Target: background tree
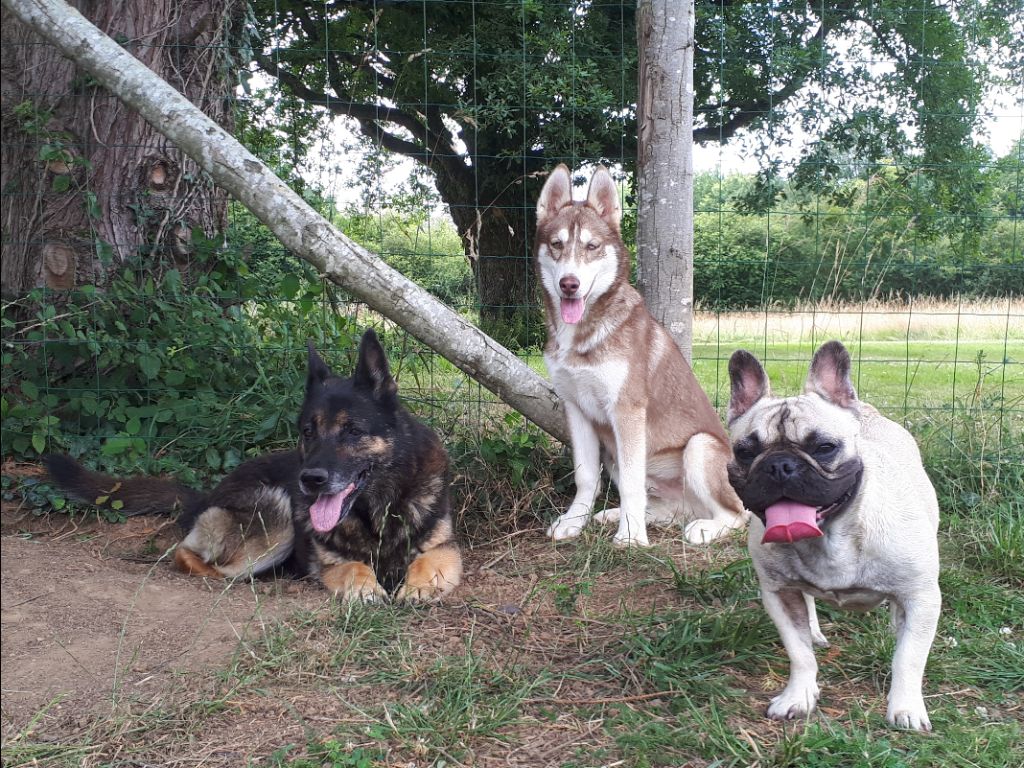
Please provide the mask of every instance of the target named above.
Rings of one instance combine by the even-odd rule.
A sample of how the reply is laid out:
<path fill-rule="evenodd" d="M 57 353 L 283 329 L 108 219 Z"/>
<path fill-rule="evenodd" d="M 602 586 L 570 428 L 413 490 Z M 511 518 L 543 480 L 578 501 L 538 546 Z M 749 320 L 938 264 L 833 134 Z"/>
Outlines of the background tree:
<path fill-rule="evenodd" d="M 3 242 L 2 281 L 4 298 L 14 298 L 39 285 L 62 289 L 84 284 L 104 284 L 112 268 L 138 254 L 150 260 L 155 272 L 161 264 L 185 269 L 190 263 L 194 228 L 211 237 L 226 226 L 227 198 L 183 155 L 146 122 L 49 45 L 45 45 L 5 8 L 2 15 L 2 148 Z M 238 0 L 79 0 L 79 10 L 224 127 L 232 125 L 233 91 L 244 4 Z"/>
<path fill-rule="evenodd" d="M 258 0 L 255 4 L 262 42 L 256 60 L 292 96 L 354 121 L 360 133 L 386 150 L 413 158 L 432 172 L 440 197 L 448 205 L 475 271 L 484 326 L 518 324 L 521 307 L 531 304 L 529 261 L 532 205 L 544 171 L 556 161 L 605 160 L 632 170 L 636 151 L 635 105 L 636 40 L 634 3 L 384 3 L 360 0 L 311 4 L 295 0 Z M 794 0 L 702 0 L 697 3 L 694 140 L 701 142 L 725 141 L 744 130 L 777 147 L 791 141 L 797 125 L 818 139 L 799 149 L 803 160 L 795 176 L 800 183 L 828 196 L 840 192 L 849 166 L 840 161 L 913 160 L 905 165 L 917 179 L 928 178 L 930 205 L 969 213 L 979 154 L 972 140 L 979 101 L 993 74 L 982 62 L 1002 59 L 1019 71 L 1020 57 L 1011 46 L 1013 25 L 1020 22 L 1016 0 L 986 0 L 955 11 L 945 3 L 862 0 L 808 4 Z M 780 189 L 778 166 L 768 161 L 746 200 L 751 207 L 768 207 Z M 891 68 L 870 66 L 878 57 L 892 62 Z"/>

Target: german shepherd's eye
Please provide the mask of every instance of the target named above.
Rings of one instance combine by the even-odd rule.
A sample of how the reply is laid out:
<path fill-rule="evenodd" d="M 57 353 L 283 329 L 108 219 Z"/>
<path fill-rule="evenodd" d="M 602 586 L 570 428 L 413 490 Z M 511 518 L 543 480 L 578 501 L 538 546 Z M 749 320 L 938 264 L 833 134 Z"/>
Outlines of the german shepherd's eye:
<path fill-rule="evenodd" d="M 365 435 L 366 431 L 358 427 L 351 423 L 347 423 L 341 428 L 339 437 L 344 438 L 357 438 Z"/>
<path fill-rule="evenodd" d="M 312 424 L 307 424 L 302 427 L 302 436 L 307 439 L 311 439 L 315 434 L 315 430 Z"/>

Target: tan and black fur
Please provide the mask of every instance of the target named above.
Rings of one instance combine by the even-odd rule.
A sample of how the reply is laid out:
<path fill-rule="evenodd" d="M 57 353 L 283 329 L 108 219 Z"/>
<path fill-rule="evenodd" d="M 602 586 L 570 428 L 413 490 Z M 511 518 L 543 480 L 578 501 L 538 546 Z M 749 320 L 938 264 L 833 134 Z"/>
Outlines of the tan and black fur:
<path fill-rule="evenodd" d="M 297 450 L 275 453 L 243 463 L 206 494 L 171 480 L 144 477 L 117 479 L 87 470 L 69 457 L 49 456 L 46 463 L 55 482 L 70 494 L 88 503 L 120 501 L 125 514 L 170 513 L 181 507 L 179 521 L 185 534 L 175 553 L 175 563 L 186 573 L 212 577 L 249 577 L 282 564 L 297 575 L 317 576 L 329 590 L 340 597 L 371 600 L 394 596 L 400 599 L 435 599 L 450 593 L 461 581 L 462 565 L 450 515 L 448 457 L 437 436 L 401 406 L 384 351 L 371 329 L 363 335 L 356 370 L 351 378 L 336 377 L 310 346 L 306 394 L 299 420 L 301 439 Z M 312 509 L 334 509 L 325 522 L 321 514 L 318 531 Z"/>
<path fill-rule="evenodd" d="M 601 512 L 599 519 L 619 522 L 615 542 L 622 545 L 647 545 L 646 522 L 684 522 L 687 540 L 703 543 L 744 525 L 748 515 L 728 482 L 726 467 L 731 454 L 724 427 L 675 343 L 647 309 L 640 294 L 629 284 L 630 257 L 619 231 L 621 212 L 617 187 L 604 167 L 594 172 L 585 202 L 573 202 L 570 170 L 562 164 L 552 172 L 537 203 L 536 269 L 544 292 L 548 337 L 544 356 L 554 387 L 564 403 L 572 442 L 577 492 L 572 504 L 548 529 L 552 539 L 576 537 L 590 519 L 598 487 L 602 461 L 620 490 L 621 508 Z"/>

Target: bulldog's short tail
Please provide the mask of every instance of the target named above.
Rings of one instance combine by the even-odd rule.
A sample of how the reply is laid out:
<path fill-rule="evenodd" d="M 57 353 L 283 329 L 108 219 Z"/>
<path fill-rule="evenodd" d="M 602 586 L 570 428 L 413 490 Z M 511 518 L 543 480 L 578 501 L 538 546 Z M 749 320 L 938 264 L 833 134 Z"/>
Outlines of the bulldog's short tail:
<path fill-rule="evenodd" d="M 52 454 L 44 457 L 44 463 L 54 484 L 74 499 L 100 508 L 114 510 L 126 516 L 143 515 L 175 515 L 186 507 L 199 501 L 204 496 L 201 492 L 172 479 L 143 476 L 120 478 L 88 470 L 75 460 L 65 455 Z"/>

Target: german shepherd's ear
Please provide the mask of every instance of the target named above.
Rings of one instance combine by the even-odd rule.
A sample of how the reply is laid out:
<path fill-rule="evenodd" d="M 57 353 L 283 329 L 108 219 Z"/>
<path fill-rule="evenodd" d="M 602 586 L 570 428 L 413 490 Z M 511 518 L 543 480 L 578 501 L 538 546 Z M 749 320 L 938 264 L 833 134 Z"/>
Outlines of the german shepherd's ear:
<path fill-rule="evenodd" d="M 552 216 L 564 207 L 572 203 L 572 184 L 569 168 L 564 164 L 559 164 L 550 174 L 539 196 L 537 206 L 537 221 L 539 225 Z"/>
<path fill-rule="evenodd" d="M 323 384 L 332 374 L 329 368 L 317 352 L 311 340 L 307 342 L 308 354 L 307 391 L 311 391 L 315 386 Z"/>
<path fill-rule="evenodd" d="M 733 421 L 748 411 L 762 398 L 771 395 L 769 379 L 762 366 L 755 356 L 744 350 L 737 350 L 731 356 L 728 367 L 731 383 L 731 394 L 727 414 L 727 423 L 731 425 Z"/>
<path fill-rule="evenodd" d="M 822 345 L 813 356 L 805 386 L 805 393 L 815 392 L 835 405 L 845 408 L 851 407 L 858 399 L 850 376 L 851 370 L 851 359 L 849 353 L 841 342 L 833 340 Z"/>
<path fill-rule="evenodd" d="M 386 354 L 373 329 L 369 329 L 364 332 L 360 345 L 357 365 L 353 377 L 355 387 L 370 390 L 375 398 L 382 399 L 393 397 L 397 391 L 397 384 L 391 376 Z"/>
<path fill-rule="evenodd" d="M 607 224 L 615 231 L 619 230 L 622 213 L 618 189 L 610 174 L 604 166 L 598 166 L 591 179 L 587 196 L 587 204 L 596 211 Z"/>

